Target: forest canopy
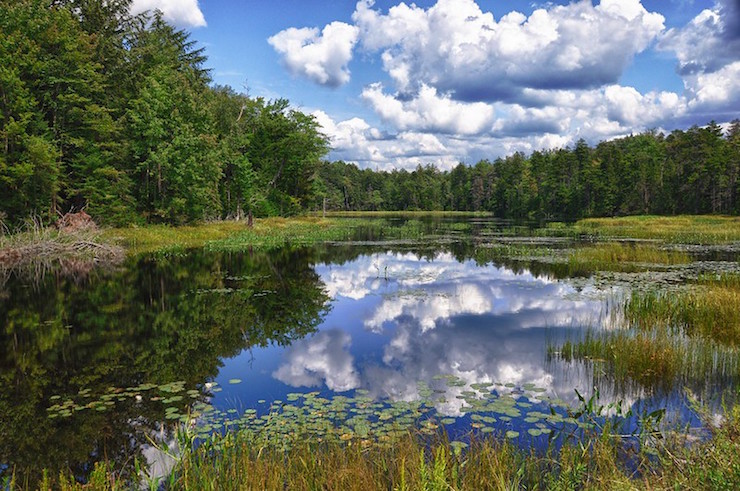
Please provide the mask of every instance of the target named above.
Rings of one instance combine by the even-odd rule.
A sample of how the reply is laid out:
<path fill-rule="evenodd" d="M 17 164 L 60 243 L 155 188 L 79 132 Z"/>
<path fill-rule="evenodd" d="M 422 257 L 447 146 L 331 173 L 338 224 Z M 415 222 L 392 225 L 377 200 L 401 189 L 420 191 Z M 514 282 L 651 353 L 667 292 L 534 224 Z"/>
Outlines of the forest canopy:
<path fill-rule="evenodd" d="M 159 12 L 130 16 L 130 0 L 0 0 L 0 221 L 14 225 L 33 215 L 51 223 L 65 212 L 84 209 L 99 223 L 114 225 L 151 222 L 180 223 L 255 215 L 288 215 L 326 207 L 331 210 L 440 210 L 489 211 L 500 217 L 522 219 L 563 219 L 645 213 L 739 213 L 740 123 L 734 122 L 727 133 L 714 123 L 664 135 L 655 131 L 590 146 L 582 139 L 572 148 L 515 155 L 443 171 L 429 164 L 411 172 L 362 170 L 352 163 L 322 161 L 330 144 L 314 117 L 293 109 L 287 100 L 254 98 L 211 82 L 203 49 L 185 32 L 165 22 Z"/>
<path fill-rule="evenodd" d="M 84 209 L 100 223 L 121 224 L 146 221 L 176 223 L 241 215 L 249 209 L 261 214 L 291 214 L 306 208 L 312 177 L 329 144 L 313 118 L 291 108 L 286 100 L 269 101 L 240 94 L 228 87 L 212 86 L 203 51 L 188 35 L 165 22 L 159 12 L 134 16 L 129 15 L 130 0 L 0 0 L 0 218 L 12 223 L 34 214 L 51 221 L 61 212 Z"/>
<path fill-rule="evenodd" d="M 582 139 L 571 148 L 534 152 L 529 156 L 519 153 L 492 161 L 482 160 L 472 166 L 460 164 L 447 173 L 430 165 L 417 167 L 414 171 L 395 170 L 391 172 L 361 170 L 354 165 L 341 162 L 325 163 L 320 167 L 317 181 L 321 198 L 326 197 L 329 210 L 435 210 L 488 211 L 501 218 L 548 220 L 568 220 L 591 217 L 644 214 L 700 214 L 713 213 L 736 214 L 740 211 L 740 121 L 734 121 L 725 133 L 718 124 L 673 131 L 668 135 L 653 131 L 600 143 L 592 148 Z"/>

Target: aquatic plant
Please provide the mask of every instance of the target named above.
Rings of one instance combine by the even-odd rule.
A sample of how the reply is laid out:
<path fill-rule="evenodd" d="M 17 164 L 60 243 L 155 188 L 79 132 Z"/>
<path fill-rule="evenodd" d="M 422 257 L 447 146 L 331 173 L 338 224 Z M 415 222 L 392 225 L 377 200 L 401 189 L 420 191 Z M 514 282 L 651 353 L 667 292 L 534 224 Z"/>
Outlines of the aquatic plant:
<path fill-rule="evenodd" d="M 617 426 L 604 424 L 600 433 L 590 433 L 581 440 L 566 440 L 560 448 L 550 446 L 542 452 L 524 450 L 511 440 L 494 435 L 471 435 L 467 443 L 452 439 L 442 430 L 426 436 L 412 430 L 401 432 L 393 445 L 381 445 L 359 439 L 335 440 L 302 440 L 287 448 L 256 438 L 253 433 L 242 431 L 215 433 L 205 439 L 187 439 L 187 433 L 182 433 L 181 448 L 175 470 L 163 480 L 144 480 L 154 489 L 269 489 L 406 490 L 451 489 L 468 490 L 491 489 L 737 489 L 740 483 L 740 409 L 728 412 L 725 422 L 713 429 L 711 440 L 688 445 L 686 432 L 656 432 L 649 424 L 660 416 L 649 416 L 644 429 L 651 438 L 638 448 L 626 446 Z M 115 472 L 103 462 L 96 465 L 87 484 L 80 484 L 69 474 L 47 476 L 39 489 L 57 488 L 67 490 L 128 490 L 131 483 L 118 478 Z M 593 416 L 599 414 L 596 397 L 582 398 L 582 411 Z M 29 489 L 11 475 L 3 485 L 8 489 Z"/>
<path fill-rule="evenodd" d="M 657 216 L 643 215 L 614 218 L 592 218 L 580 220 L 573 225 L 573 231 L 577 233 L 594 235 L 602 237 L 618 237 L 648 239 L 657 239 L 671 243 L 706 244 L 716 244 L 740 241 L 740 217 L 713 215 L 709 216 L 695 215 L 667 216 Z"/>
<path fill-rule="evenodd" d="M 732 273 L 726 274 L 701 276 L 697 281 L 697 286 L 689 290 L 678 292 L 648 291 L 634 291 L 627 301 L 624 309 L 626 320 L 632 325 L 644 330 L 664 328 L 691 336 L 700 336 L 733 346 L 740 346 L 740 290 L 740 275 Z"/>
<path fill-rule="evenodd" d="M 571 252 L 568 259 L 570 263 L 586 266 L 593 271 L 603 271 L 634 269 L 641 265 L 660 266 L 668 265 L 687 264 L 692 260 L 686 252 L 662 249 L 654 245 L 638 244 L 618 242 L 609 243 L 601 243 L 584 247 L 579 247 Z"/>

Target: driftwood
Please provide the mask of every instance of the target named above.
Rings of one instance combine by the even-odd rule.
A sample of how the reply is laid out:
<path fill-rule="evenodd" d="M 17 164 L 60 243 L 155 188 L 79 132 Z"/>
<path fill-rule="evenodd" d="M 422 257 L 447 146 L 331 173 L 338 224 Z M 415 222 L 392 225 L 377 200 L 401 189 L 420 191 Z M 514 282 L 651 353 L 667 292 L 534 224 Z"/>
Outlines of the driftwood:
<path fill-rule="evenodd" d="M 59 221 L 57 233 L 39 226 L 30 231 L 0 242 L 0 286 L 13 273 L 23 276 L 29 276 L 33 279 L 40 279 L 49 271 L 56 271 L 66 276 L 83 277 L 96 267 L 112 266 L 121 262 L 125 255 L 121 247 L 98 242 L 95 231 L 96 226 L 86 213 L 82 212 L 69 219 Z"/>

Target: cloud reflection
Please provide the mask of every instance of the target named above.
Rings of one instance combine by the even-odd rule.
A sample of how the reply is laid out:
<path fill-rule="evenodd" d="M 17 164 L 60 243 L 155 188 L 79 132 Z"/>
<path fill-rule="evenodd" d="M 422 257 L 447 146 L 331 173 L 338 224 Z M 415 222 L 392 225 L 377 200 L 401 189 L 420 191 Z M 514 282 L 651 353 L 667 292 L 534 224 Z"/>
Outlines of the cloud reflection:
<path fill-rule="evenodd" d="M 387 253 L 365 256 L 344 265 L 321 266 L 317 268 L 338 310 L 352 313 L 341 322 L 356 329 L 382 337 L 382 342 L 371 347 L 352 345 L 353 356 L 363 360 L 361 370 L 355 370 L 349 349 L 352 329 L 322 331 L 311 339 L 295 343 L 286 354 L 283 363 L 273 376 L 292 386 L 318 386 L 323 380 L 329 389 L 340 391 L 362 387 L 368 389 L 372 395 L 397 400 L 418 399 L 418 382 L 424 382 L 443 391 L 444 401 L 436 405 L 442 414 L 459 415 L 464 402 L 456 397 L 466 388 L 448 387 L 437 376 L 454 375 L 470 384 L 483 382 L 524 384 L 529 383 L 547 390 L 548 395 L 570 399 L 574 386 L 588 392 L 591 376 L 587 370 L 571 366 L 566 370 L 546 361 L 546 348 L 549 341 L 587 325 L 596 326 L 604 323 L 601 301 L 578 296 L 576 290 L 569 284 L 493 266 L 479 266 L 472 261 L 458 262 L 450 253 L 439 254 L 431 261 L 409 253 Z"/>
<path fill-rule="evenodd" d="M 360 380 L 353 364 L 353 357 L 349 351 L 351 337 L 348 333 L 334 329 L 320 332 L 310 338 L 295 342 L 285 354 L 284 361 L 277 370 L 273 373 L 273 377 L 286 384 L 295 387 L 315 387 L 325 383 L 330 390 L 341 392 L 359 387 Z"/>

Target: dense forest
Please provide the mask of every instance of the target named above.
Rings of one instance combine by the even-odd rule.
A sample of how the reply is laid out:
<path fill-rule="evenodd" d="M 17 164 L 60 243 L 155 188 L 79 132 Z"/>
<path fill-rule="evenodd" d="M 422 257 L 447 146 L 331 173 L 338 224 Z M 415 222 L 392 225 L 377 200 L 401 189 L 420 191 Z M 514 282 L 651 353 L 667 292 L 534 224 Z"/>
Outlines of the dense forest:
<path fill-rule="evenodd" d="M 159 14 L 130 16 L 130 0 L 0 0 L 0 218 L 11 224 L 34 214 L 50 221 L 65 211 L 85 209 L 98 222 L 117 224 L 148 221 L 176 223 L 241 215 L 248 209 L 260 214 L 294 213 L 306 208 L 316 167 L 328 150 L 327 141 L 312 117 L 290 108 L 287 100 L 267 101 L 242 95 L 227 87 L 212 86 L 203 52 L 186 33 L 167 24 Z"/>
<path fill-rule="evenodd" d="M 712 123 L 705 127 L 693 127 L 686 131 L 674 131 L 667 136 L 654 131 L 601 143 L 591 149 L 583 139 L 572 148 L 534 152 L 530 157 L 519 153 L 493 161 L 483 160 L 472 166 L 460 164 L 448 173 L 431 166 L 419 166 L 413 171 L 377 172 L 341 162 L 325 163 L 320 167 L 317 180 L 318 196 L 327 198 L 327 210 L 440 210 L 489 211 L 502 218 L 542 220 L 640 214 L 668 214 L 739 213 L 740 206 L 740 121 L 734 121 L 725 135 L 719 125 Z"/>
<path fill-rule="evenodd" d="M 330 144 L 313 117 L 291 108 L 288 100 L 253 98 L 226 87 L 212 85 L 204 53 L 188 35 L 165 22 L 159 13 L 129 15 L 130 0 L 0 0 L 0 222 L 13 225 L 33 215 L 50 222 L 66 211 L 85 209 L 98 223 L 114 225 L 151 222 L 181 223 L 220 218 L 238 218 L 249 212 L 259 215 L 291 214 L 326 208 L 332 210 L 486 210 L 507 218 L 562 219 L 644 213 L 739 213 L 740 122 L 734 122 L 726 134 L 715 124 L 664 135 L 655 131 L 602 143 L 593 148 L 581 140 L 572 148 L 481 161 L 472 166 L 461 164 L 446 173 L 429 164 L 411 172 L 362 170 L 350 163 L 322 161 Z"/>

